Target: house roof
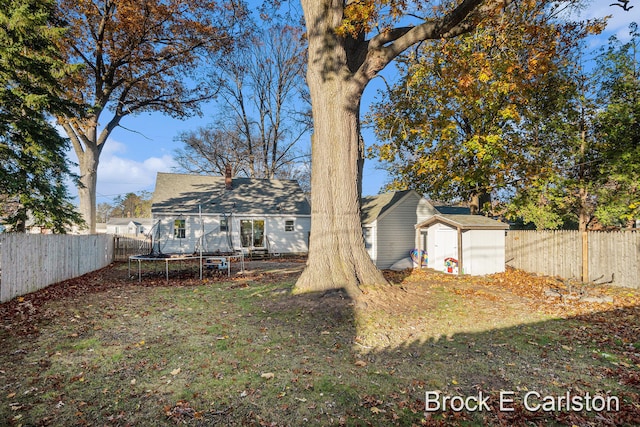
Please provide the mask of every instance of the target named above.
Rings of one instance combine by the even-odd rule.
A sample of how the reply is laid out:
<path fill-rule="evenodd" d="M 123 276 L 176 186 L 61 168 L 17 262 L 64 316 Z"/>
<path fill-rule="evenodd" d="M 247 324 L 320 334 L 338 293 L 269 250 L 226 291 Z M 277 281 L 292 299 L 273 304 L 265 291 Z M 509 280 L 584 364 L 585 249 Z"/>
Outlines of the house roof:
<path fill-rule="evenodd" d="M 109 218 L 106 224 L 109 225 L 128 225 L 133 222 L 136 225 L 153 225 L 153 218 L 120 218 L 116 217 L 114 218 Z"/>
<path fill-rule="evenodd" d="M 438 213 L 438 210 L 434 208 L 428 200 L 422 198 L 422 196 L 414 190 L 404 190 L 402 191 L 394 191 L 372 196 L 367 196 L 362 198 L 361 207 L 361 222 L 364 224 L 368 224 L 373 222 L 378 219 L 390 210 L 406 197 L 410 194 L 427 204 L 434 213 Z"/>
<path fill-rule="evenodd" d="M 387 192 L 379 195 L 363 197 L 361 201 L 361 221 L 364 225 L 374 221 L 413 190 L 405 190 L 403 191 Z"/>
<path fill-rule="evenodd" d="M 310 205 L 297 181 L 242 178 L 233 178 L 231 191 L 226 189 L 224 177 L 183 174 L 157 173 L 156 185 L 152 200 L 152 213 L 198 213 L 200 206 L 203 213 L 231 213 L 266 215 L 311 215 Z"/>
<path fill-rule="evenodd" d="M 470 208 L 462 206 L 455 206 L 435 204 L 432 202 L 436 210 L 441 214 L 448 215 L 452 214 L 461 215 L 470 215 Z"/>
<path fill-rule="evenodd" d="M 501 229 L 508 229 L 510 225 L 481 215 L 438 214 L 416 225 L 416 228 L 423 228 L 435 223 L 440 222 L 464 230 L 482 229 L 486 230 Z"/>

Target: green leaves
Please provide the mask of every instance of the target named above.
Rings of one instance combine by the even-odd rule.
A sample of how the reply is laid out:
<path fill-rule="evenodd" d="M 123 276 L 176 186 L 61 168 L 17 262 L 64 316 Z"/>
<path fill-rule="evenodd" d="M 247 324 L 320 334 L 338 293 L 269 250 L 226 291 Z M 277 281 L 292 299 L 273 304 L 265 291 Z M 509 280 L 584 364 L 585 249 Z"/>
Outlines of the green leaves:
<path fill-rule="evenodd" d="M 494 22 L 486 19 L 471 33 L 459 38 L 426 43 L 399 62 L 402 78 L 374 108 L 367 119 L 375 125 L 380 143 L 369 150 L 369 157 L 379 157 L 393 178 L 388 187 L 399 188 L 413 187 L 434 199 L 451 202 L 467 201 L 479 194 L 490 193 L 494 198 L 493 211 L 534 224 L 540 228 L 554 228 L 578 225 L 581 229 L 595 225 L 595 219 L 603 226 L 627 226 L 640 215 L 640 88 L 638 73 L 639 32 L 635 23 L 631 27 L 631 40 L 625 44 L 613 39 L 608 48 L 602 50 L 592 76 L 583 71 L 584 55 L 582 45 L 587 36 L 603 31 L 605 20 L 572 22 L 556 20 L 557 4 L 530 1 L 507 10 L 508 19 Z"/>
<path fill-rule="evenodd" d="M 640 77 L 638 73 L 639 63 L 640 33 L 636 24 L 630 24 L 631 39 L 624 44 L 612 38 L 608 47 L 602 51 L 598 61 L 599 68 L 602 72 L 599 82 L 598 102 L 601 106 L 594 121 L 596 139 L 601 142 L 600 163 L 598 171 L 602 185 L 598 188 L 597 194 L 599 202 L 594 214 L 603 225 L 627 225 L 640 216 L 640 147 L 638 143 L 640 139 Z"/>
<path fill-rule="evenodd" d="M 67 226 L 80 221 L 69 199 L 64 181 L 72 176 L 64 156 L 67 143 L 49 122 L 49 115 L 70 109 L 70 105 L 60 99 L 60 86 L 56 77 L 69 68 L 59 57 L 53 39 L 63 31 L 50 25 L 51 1 L 26 0 L 0 3 L 0 87 L 0 183 L 0 219 L 13 226 L 14 231 L 25 230 L 27 218 L 31 217 L 36 225 L 62 232 Z"/>
<path fill-rule="evenodd" d="M 369 117 L 383 143 L 375 146 L 369 152 L 370 157 L 380 156 L 399 187 L 410 186 L 443 201 L 465 201 L 479 193 L 492 193 L 495 197 L 525 186 L 546 164 L 549 152 L 531 144 L 534 128 L 526 125 L 541 109 L 551 114 L 550 104 L 538 94 L 550 92 L 557 96 L 574 89 L 570 77 L 559 73 L 561 54 L 573 43 L 572 39 L 581 37 L 588 32 L 585 26 L 561 25 L 555 22 L 545 2 L 526 2 L 520 7 L 507 10 L 508 19 L 497 21 L 485 20 L 473 32 L 456 39 L 425 43 L 417 50 L 400 62 L 401 81 L 393 87 L 384 100 L 376 105 Z"/>

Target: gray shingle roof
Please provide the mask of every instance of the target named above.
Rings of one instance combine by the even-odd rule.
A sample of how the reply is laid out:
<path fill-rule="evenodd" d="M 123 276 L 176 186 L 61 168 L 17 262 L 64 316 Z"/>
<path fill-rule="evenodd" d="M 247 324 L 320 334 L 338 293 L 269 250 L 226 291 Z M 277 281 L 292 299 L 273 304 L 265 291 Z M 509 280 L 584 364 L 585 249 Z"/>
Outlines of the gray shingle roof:
<path fill-rule="evenodd" d="M 229 213 L 267 215 L 310 215 L 311 211 L 309 203 L 297 182 L 293 180 L 279 180 L 236 178 L 232 179 L 232 190 L 225 190 L 225 177 L 184 174 L 157 173 L 156 185 L 152 200 L 152 213 L 198 213 L 200 205 L 203 213 Z"/>
<path fill-rule="evenodd" d="M 454 214 L 459 215 L 470 215 L 470 207 L 455 206 L 445 205 L 434 204 L 435 209 L 440 213 L 446 215 Z"/>
<path fill-rule="evenodd" d="M 390 208 L 407 194 L 410 190 L 403 191 L 387 192 L 379 195 L 362 197 L 361 204 L 361 221 L 364 225 L 370 223 L 377 219 L 381 214 Z"/>
<path fill-rule="evenodd" d="M 409 193 L 414 193 L 417 197 L 422 198 L 419 194 L 413 190 L 406 190 L 402 191 L 393 191 L 373 196 L 367 196 L 362 198 L 361 205 L 361 223 L 366 224 L 372 223 L 401 200 Z M 433 213 L 434 214 L 438 213 L 434 208 Z M 425 203 L 430 203 L 426 200 L 425 198 Z"/>
<path fill-rule="evenodd" d="M 446 215 L 442 214 L 438 214 L 417 225 L 415 228 L 427 226 L 436 222 L 441 222 L 457 228 L 466 229 L 508 229 L 510 225 L 481 215 L 464 215 L 452 214 Z"/>

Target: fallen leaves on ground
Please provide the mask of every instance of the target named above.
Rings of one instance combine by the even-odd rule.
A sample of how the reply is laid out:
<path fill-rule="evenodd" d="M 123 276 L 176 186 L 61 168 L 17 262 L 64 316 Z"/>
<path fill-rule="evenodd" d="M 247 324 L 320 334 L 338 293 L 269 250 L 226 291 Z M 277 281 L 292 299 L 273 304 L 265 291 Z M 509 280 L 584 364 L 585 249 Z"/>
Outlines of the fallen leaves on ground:
<path fill-rule="evenodd" d="M 591 313 L 595 311 L 609 311 L 615 309 L 640 305 L 640 291 L 633 289 L 623 288 L 606 285 L 584 284 L 547 276 L 540 276 L 515 269 L 509 268 L 505 272 L 492 275 L 480 282 L 482 286 L 496 289 L 529 299 L 530 304 L 547 313 L 563 317 L 574 316 Z M 551 289 L 558 293 L 558 297 L 548 295 Z M 586 301 L 580 297 L 591 297 L 594 301 Z"/>
<path fill-rule="evenodd" d="M 167 418 L 171 420 L 177 424 L 182 424 L 186 423 L 189 419 L 200 419 L 203 417 L 201 412 L 196 411 L 195 409 L 190 406 L 189 402 L 182 400 L 180 400 L 172 407 L 165 406 L 164 411 Z"/>
<path fill-rule="evenodd" d="M 630 289 L 578 284 L 510 269 L 506 272 L 485 277 L 458 276 L 428 271 L 384 272 L 394 286 L 374 290 L 367 295 L 373 308 L 382 307 L 396 323 L 386 324 L 387 317 L 376 316 L 376 332 L 401 335 L 400 340 L 407 345 L 387 357 L 384 352 L 372 352 L 371 357 L 358 353 L 347 353 L 350 343 L 363 348 L 360 335 L 340 334 L 340 326 L 351 321 L 351 305 L 346 294 L 335 292 L 316 297 L 286 297 L 274 292 L 277 298 L 264 298 L 260 304 L 253 306 L 256 322 L 275 322 L 269 328 L 291 321 L 297 325 L 313 312 L 322 320 L 307 342 L 295 335 L 280 337 L 287 342 L 268 348 L 265 353 L 277 354 L 281 344 L 307 351 L 306 343 L 326 340 L 327 364 L 340 366 L 340 355 L 347 354 L 345 378 L 352 375 L 375 380 L 377 375 L 394 378 L 404 374 L 394 365 L 384 367 L 384 359 L 422 364 L 421 352 L 439 351 L 444 358 L 455 358 L 454 351 L 473 355 L 480 354 L 497 363 L 510 349 L 507 344 L 491 341 L 483 348 L 479 340 L 484 336 L 500 339 L 502 332 L 497 326 L 490 335 L 471 336 L 465 348 L 458 345 L 462 334 L 411 346 L 419 337 L 434 311 L 449 321 L 443 304 L 435 311 L 432 297 L 437 291 L 445 294 L 452 308 L 460 300 L 473 307 L 506 307 L 513 301 L 559 318 L 571 318 L 579 327 L 562 329 L 550 344 L 535 340 L 536 334 L 528 335 L 522 344 L 536 347 L 534 353 L 545 361 L 547 351 L 569 365 L 577 350 L 594 348 L 586 357 L 595 359 L 592 375 L 628 387 L 619 394 L 622 404 L 621 411 L 599 413 L 596 419 L 570 413 L 544 414 L 528 412 L 518 404 L 511 413 L 488 413 L 485 421 L 494 425 L 533 425 L 551 422 L 570 425 L 640 425 L 640 412 L 638 390 L 640 386 L 640 322 L 640 292 Z M 19 335 L 38 334 L 38 320 L 57 315 L 44 305 L 49 300 L 66 299 L 73 300 L 87 293 L 104 292 L 106 300 L 117 295 L 118 289 L 142 287 L 192 287 L 199 296 L 212 282 L 225 291 L 219 295 L 232 295 L 236 289 L 255 287 L 257 283 L 281 283 L 295 277 L 301 266 L 290 270 L 281 262 L 279 272 L 256 271 L 241 277 L 199 280 L 192 275 L 166 282 L 163 277 L 145 277 L 141 283 L 126 277 L 126 272 L 113 266 L 15 299 L 0 306 L 0 321 L 9 333 Z M 399 424 L 398 417 L 404 413 L 423 414 L 424 401 L 418 398 L 430 384 L 421 383 L 413 389 L 381 394 L 373 390 L 351 395 L 353 407 L 361 408 L 336 417 L 336 422 L 372 424 Z M 305 394 L 314 388 L 314 379 L 321 376 L 315 368 L 295 367 L 289 370 L 270 364 L 265 364 L 250 372 L 261 383 L 245 384 L 235 394 L 252 406 L 259 400 L 261 389 L 280 384 L 290 374 L 295 375 L 295 384 L 308 383 L 294 391 L 282 390 L 278 396 L 283 403 L 290 396 L 293 403 L 284 403 L 280 411 L 287 413 L 285 406 L 300 402 L 310 409 L 323 408 L 328 402 L 317 402 Z M 218 402 L 219 410 L 200 412 L 190 405 L 208 408 L 195 395 L 188 398 L 194 402 L 169 400 L 153 407 L 157 414 L 177 424 L 183 424 L 222 419 L 239 407 L 227 402 Z M 83 332 L 100 329 L 100 325 L 86 322 L 87 312 L 70 313 L 68 336 L 75 342 L 83 339 Z M 423 425 L 444 425 L 471 424 L 477 420 L 469 413 L 447 412 L 441 417 L 426 417 Z M 172 374 L 174 383 L 198 370 L 184 363 L 179 369 L 175 360 L 161 362 L 157 369 Z M 576 299 L 548 297 L 548 289 L 560 289 L 563 295 L 581 294 L 613 297 L 610 303 L 584 302 Z M 92 383 L 93 368 L 82 366 L 65 379 L 77 387 Z M 210 331 L 211 345 L 233 343 L 235 333 L 230 340 L 226 327 Z M 150 336 L 145 339 L 130 340 L 123 352 L 155 344 Z M 126 370 L 120 373 L 130 386 L 131 392 L 144 381 L 143 377 L 133 378 Z M 289 318 L 271 318 L 272 313 L 291 309 L 294 300 L 298 311 Z M 468 385 L 463 376 L 457 376 L 448 384 L 456 390 Z M 63 390 L 62 380 L 49 377 L 46 384 L 53 390 Z M 25 392 L 8 389 L 4 397 L 13 401 Z M 52 397 L 54 405 L 64 406 L 61 393 Z M 108 421 L 119 420 L 120 414 L 114 411 Z M 498 400 L 497 391 L 490 390 L 491 399 Z M 139 310 L 135 316 L 145 317 L 148 313 Z M 179 320 L 179 315 L 171 314 L 172 321 Z M 501 370 L 486 375 L 501 376 Z M 304 327 L 296 326 L 296 331 L 305 331 Z M 261 335 L 271 330 L 263 327 Z M 278 291 L 289 287 L 278 285 Z M 424 365 L 425 376 L 430 368 Z M 497 346 L 507 346 L 502 352 Z M 256 416 L 246 418 L 256 422 Z M 113 316 L 105 309 L 105 316 Z M 240 370 L 236 364 L 232 372 Z M 15 352 L 26 352 L 21 347 Z"/>

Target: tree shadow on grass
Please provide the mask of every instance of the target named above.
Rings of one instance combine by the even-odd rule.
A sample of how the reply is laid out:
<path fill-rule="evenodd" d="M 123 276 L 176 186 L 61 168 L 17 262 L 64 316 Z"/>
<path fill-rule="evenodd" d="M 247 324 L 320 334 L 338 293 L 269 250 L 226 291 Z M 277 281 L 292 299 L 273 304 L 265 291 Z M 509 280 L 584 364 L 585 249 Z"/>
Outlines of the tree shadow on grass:
<path fill-rule="evenodd" d="M 263 301 L 262 307 L 267 313 L 295 307 L 298 319 L 296 343 L 314 354 L 314 371 L 326 380 L 321 387 L 327 412 L 315 422 L 332 424 L 377 425 L 515 425 L 640 425 L 640 409 L 637 404 L 640 397 L 640 319 L 640 307 L 632 307 L 567 318 L 523 323 L 508 327 L 494 327 L 490 324 L 476 326 L 487 329 L 468 332 L 451 325 L 452 334 L 431 336 L 428 330 L 414 333 L 415 339 L 408 339 L 398 345 L 363 346 L 361 322 L 363 317 L 344 291 L 328 293 L 287 296 L 275 301 Z M 296 419 L 296 411 L 288 406 L 287 413 L 280 413 L 292 422 Z M 316 390 L 319 380 L 311 376 L 311 390 Z M 323 336 L 332 338 L 333 344 L 329 347 Z M 425 412 L 427 396 L 431 410 Z M 372 318 L 369 306 L 365 318 Z M 387 317 L 383 311 L 373 316 Z M 394 334 L 391 327 L 386 333 Z"/>
<path fill-rule="evenodd" d="M 113 288 L 93 275 L 49 292 L 48 297 L 33 295 L 3 306 L 1 374 L 5 384 L 0 395 L 0 420 L 8 424 L 176 425 L 418 425 L 640 425 L 639 397 L 640 389 L 640 308 L 635 306 L 563 319 L 532 317 L 522 321 L 508 318 L 514 314 L 513 302 L 488 301 L 496 311 L 481 317 L 479 301 L 455 294 L 457 302 L 410 283 L 392 288 L 383 302 L 372 300 L 363 310 L 342 290 L 292 296 L 289 285 L 267 280 L 206 284 L 191 282 L 165 287 L 124 281 Z M 555 411 L 528 411 L 523 402 L 527 392 L 534 392 L 530 405 L 541 404 L 543 396 L 598 396 L 619 398 L 618 411 L 559 410 Z M 425 412 L 427 393 L 451 398 L 447 407 Z M 488 410 L 472 411 L 475 401 L 467 400 L 467 410 L 456 411 L 463 400 L 481 396 L 487 398 Z M 504 392 L 503 406 L 514 411 L 500 411 L 500 392 Z M 460 314 L 454 311 L 460 301 L 468 302 Z M 25 335 L 20 331 L 24 322 L 32 326 Z"/>

